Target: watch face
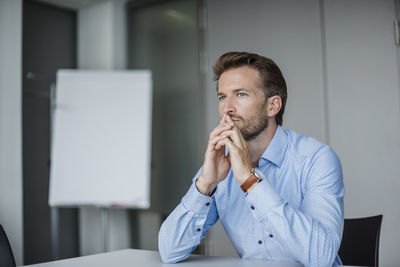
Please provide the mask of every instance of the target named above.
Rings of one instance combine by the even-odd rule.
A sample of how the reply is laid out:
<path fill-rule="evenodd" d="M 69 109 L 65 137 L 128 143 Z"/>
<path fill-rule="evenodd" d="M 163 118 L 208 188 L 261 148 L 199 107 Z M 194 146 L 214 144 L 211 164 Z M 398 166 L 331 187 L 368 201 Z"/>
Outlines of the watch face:
<path fill-rule="evenodd" d="M 260 175 L 260 171 L 258 169 L 254 168 L 251 170 L 251 174 L 252 172 L 259 180 L 260 182 L 262 179 L 262 175 Z"/>

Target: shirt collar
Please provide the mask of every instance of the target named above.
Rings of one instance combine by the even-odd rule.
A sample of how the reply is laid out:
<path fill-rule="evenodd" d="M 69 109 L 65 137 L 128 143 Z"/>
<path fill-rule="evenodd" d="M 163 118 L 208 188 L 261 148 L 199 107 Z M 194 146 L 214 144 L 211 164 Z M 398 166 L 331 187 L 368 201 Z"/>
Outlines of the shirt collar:
<path fill-rule="evenodd" d="M 288 137 L 286 133 L 283 128 L 279 125 L 278 126 L 273 138 L 267 148 L 264 152 L 261 157 L 273 163 L 279 167 L 282 165 L 286 151 L 288 143 Z"/>

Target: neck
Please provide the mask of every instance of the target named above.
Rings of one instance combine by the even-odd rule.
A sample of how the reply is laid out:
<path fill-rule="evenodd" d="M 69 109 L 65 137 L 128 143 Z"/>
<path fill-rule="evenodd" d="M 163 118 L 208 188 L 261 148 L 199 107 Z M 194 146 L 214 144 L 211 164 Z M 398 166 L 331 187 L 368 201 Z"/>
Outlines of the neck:
<path fill-rule="evenodd" d="M 253 167 L 257 167 L 258 165 L 259 160 L 273 138 L 278 127 L 275 121 L 276 120 L 273 120 L 268 122 L 268 126 L 254 139 L 248 142 L 249 146 L 249 148 L 250 156 Z"/>

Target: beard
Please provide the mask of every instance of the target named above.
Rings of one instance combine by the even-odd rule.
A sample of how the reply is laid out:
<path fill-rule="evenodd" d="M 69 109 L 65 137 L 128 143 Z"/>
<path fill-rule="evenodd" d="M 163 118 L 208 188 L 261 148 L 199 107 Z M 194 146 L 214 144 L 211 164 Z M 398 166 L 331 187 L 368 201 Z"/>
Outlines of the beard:
<path fill-rule="evenodd" d="M 268 117 L 266 107 L 266 103 L 264 103 L 260 109 L 253 115 L 248 118 L 249 119 L 244 119 L 243 117 L 233 116 L 233 118 L 235 118 L 239 119 L 243 122 L 243 126 L 239 128 L 245 140 L 248 141 L 255 139 L 268 125 Z"/>

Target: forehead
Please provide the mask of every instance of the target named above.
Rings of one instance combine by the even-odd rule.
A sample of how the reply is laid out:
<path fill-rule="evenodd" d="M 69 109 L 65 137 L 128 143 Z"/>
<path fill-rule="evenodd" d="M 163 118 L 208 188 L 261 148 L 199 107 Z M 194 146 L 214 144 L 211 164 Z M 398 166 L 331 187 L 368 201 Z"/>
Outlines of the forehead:
<path fill-rule="evenodd" d="M 246 66 L 240 66 L 242 67 L 233 68 L 229 69 L 222 73 L 219 79 L 218 84 L 218 92 L 229 90 L 240 89 L 249 89 L 247 90 L 255 89 L 259 87 L 259 73 L 256 69 Z"/>

